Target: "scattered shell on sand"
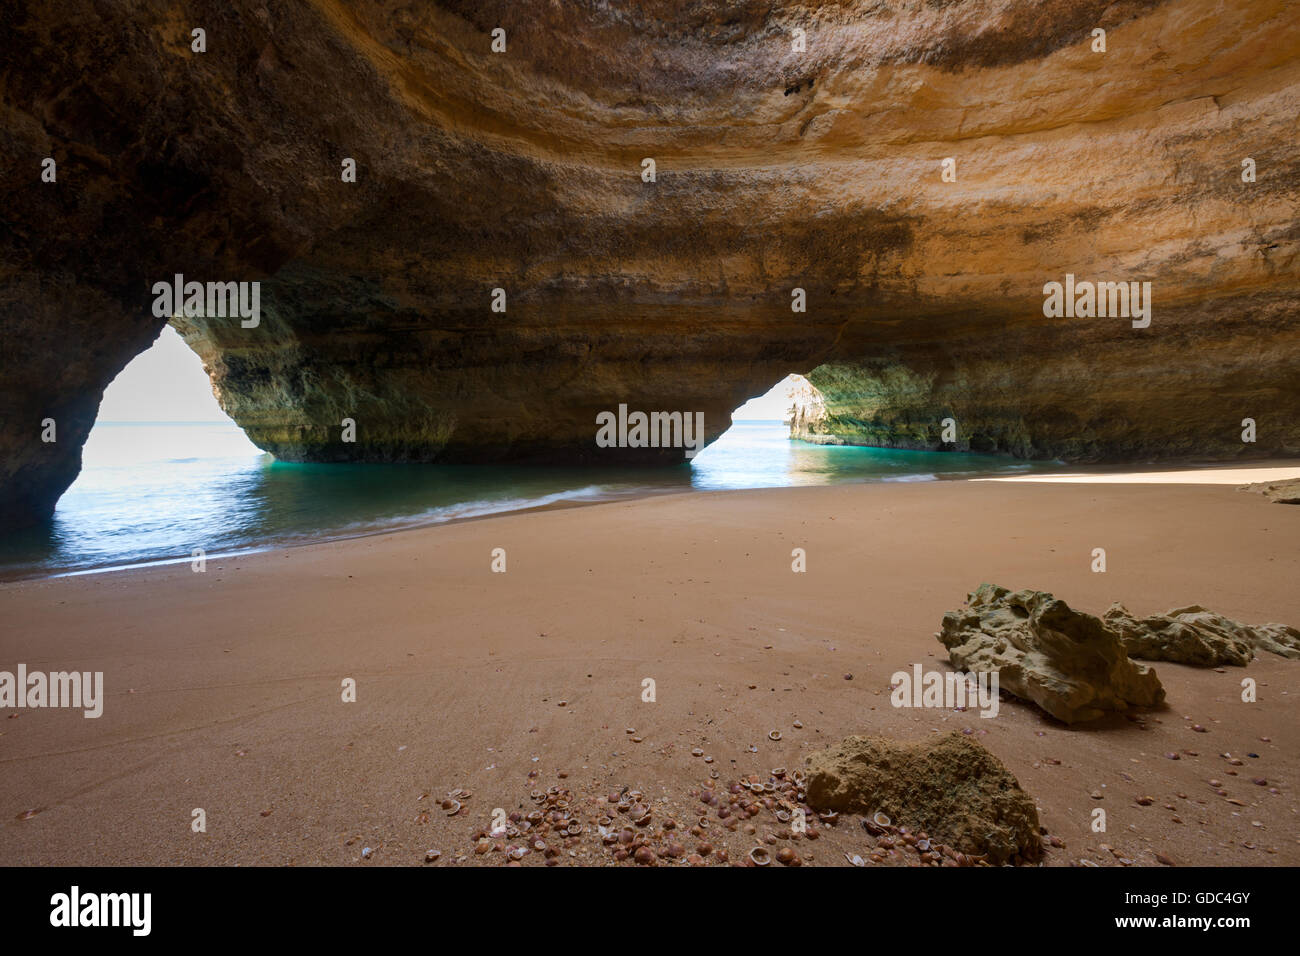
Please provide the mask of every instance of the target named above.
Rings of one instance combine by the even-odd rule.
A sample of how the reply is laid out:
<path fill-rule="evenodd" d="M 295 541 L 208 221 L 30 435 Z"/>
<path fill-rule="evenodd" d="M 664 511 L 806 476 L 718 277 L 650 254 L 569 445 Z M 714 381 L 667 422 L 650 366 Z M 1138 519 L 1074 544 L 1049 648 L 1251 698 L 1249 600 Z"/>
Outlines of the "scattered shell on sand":
<path fill-rule="evenodd" d="M 749 854 L 749 858 L 756 866 L 766 866 L 770 864 L 772 858 L 770 852 L 766 849 L 762 847 L 754 847 Z"/>
<path fill-rule="evenodd" d="M 782 735 L 780 731 L 776 730 L 771 730 L 768 735 L 768 738 L 773 741 L 778 741 L 782 739 Z"/>

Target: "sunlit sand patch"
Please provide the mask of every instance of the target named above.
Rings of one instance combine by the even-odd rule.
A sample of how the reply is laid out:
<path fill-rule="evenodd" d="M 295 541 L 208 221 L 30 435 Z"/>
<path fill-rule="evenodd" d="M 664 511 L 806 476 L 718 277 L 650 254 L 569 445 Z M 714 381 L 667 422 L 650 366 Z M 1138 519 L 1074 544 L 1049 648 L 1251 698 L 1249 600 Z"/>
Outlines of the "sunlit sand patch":
<path fill-rule="evenodd" d="M 1204 467 L 1159 471 L 1111 473 L 1102 472 L 1041 475 L 1021 475 L 971 479 L 975 481 L 1010 482 L 1035 482 L 1101 484 L 1192 484 L 1241 485 L 1258 482 L 1287 480 L 1300 478 L 1300 462 L 1283 465 L 1262 467 Z"/>

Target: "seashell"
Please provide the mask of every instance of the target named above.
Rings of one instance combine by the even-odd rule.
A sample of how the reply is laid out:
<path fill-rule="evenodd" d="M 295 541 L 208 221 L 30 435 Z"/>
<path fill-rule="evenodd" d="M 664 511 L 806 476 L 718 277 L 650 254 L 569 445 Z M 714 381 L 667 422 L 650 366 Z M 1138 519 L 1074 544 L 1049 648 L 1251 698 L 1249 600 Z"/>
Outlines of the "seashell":
<path fill-rule="evenodd" d="M 770 852 L 763 847 L 754 847 L 749 854 L 749 858 L 756 866 L 766 866 L 770 864 L 772 858 Z"/>
<path fill-rule="evenodd" d="M 691 755 L 698 758 L 704 756 L 704 751 L 700 748 L 695 748 L 691 750 Z"/>
<path fill-rule="evenodd" d="M 444 810 L 447 810 L 446 815 L 450 817 L 455 815 L 461 810 L 462 806 L 460 802 L 455 800 L 445 800 L 442 805 Z"/>
<path fill-rule="evenodd" d="M 792 726 L 796 729 L 802 729 L 804 724 L 799 720 L 794 720 Z"/>
<path fill-rule="evenodd" d="M 778 741 L 782 739 L 781 732 L 777 730 L 773 730 L 768 733 L 768 738 L 773 741 Z"/>
<path fill-rule="evenodd" d="M 521 860 L 528 852 L 526 848 L 519 846 L 512 846 L 508 848 L 506 855 L 513 860 Z"/>
<path fill-rule="evenodd" d="M 823 823 L 832 824 L 837 822 L 839 815 L 836 811 L 824 811 L 818 813 L 818 817 Z"/>
<path fill-rule="evenodd" d="M 877 811 L 872 817 L 872 821 L 878 826 L 883 828 L 891 826 L 892 821 L 886 814 L 881 811 Z"/>
<path fill-rule="evenodd" d="M 791 815 L 788 811 L 782 810 L 776 811 L 776 816 L 779 821 L 785 823 L 790 821 Z"/>
<path fill-rule="evenodd" d="M 434 849 L 429 849 L 425 855 L 425 862 L 436 862 L 441 856 L 441 851 Z"/>
<path fill-rule="evenodd" d="M 865 867 L 866 863 L 861 856 L 855 854 L 851 856 L 846 853 L 844 855 L 846 860 L 852 865 L 856 867 Z"/>
<path fill-rule="evenodd" d="M 780 779 L 785 777 L 787 772 L 785 767 L 780 767 L 772 769 L 771 773 L 773 777 Z"/>

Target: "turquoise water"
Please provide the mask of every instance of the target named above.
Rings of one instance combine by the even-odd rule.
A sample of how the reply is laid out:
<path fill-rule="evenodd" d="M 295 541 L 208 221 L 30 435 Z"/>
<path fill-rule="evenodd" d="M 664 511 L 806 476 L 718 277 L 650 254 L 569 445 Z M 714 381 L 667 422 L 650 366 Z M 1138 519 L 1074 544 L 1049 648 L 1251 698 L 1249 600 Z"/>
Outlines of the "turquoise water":
<path fill-rule="evenodd" d="M 561 502 L 592 502 L 678 491 L 759 488 L 884 480 L 921 480 L 1037 470 L 1055 466 L 999 457 L 814 445 L 790 440 L 781 422 L 743 421 L 688 463 L 669 468 L 585 469 L 448 465 L 321 465 L 280 463 L 252 446 L 237 427 L 228 423 L 98 423 L 84 448 L 82 473 L 60 501 L 51 523 L 0 540 L 0 576 L 15 577 L 188 559 L 196 548 L 210 556 L 427 524 Z"/>

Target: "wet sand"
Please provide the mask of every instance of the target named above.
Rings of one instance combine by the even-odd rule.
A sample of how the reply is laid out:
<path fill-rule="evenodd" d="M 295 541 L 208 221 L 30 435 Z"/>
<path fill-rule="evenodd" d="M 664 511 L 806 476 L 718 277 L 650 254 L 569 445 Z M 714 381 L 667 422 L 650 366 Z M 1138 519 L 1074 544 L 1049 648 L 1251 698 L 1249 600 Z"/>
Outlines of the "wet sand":
<path fill-rule="evenodd" d="M 0 669 L 104 671 L 107 697 L 99 720 L 66 710 L 0 710 L 0 862 L 7 864 L 422 864 L 429 848 L 442 853 L 435 866 L 501 864 L 502 854 L 472 851 L 494 808 L 531 810 L 530 790 L 563 786 L 586 817 L 606 793 L 641 789 L 660 820 L 671 814 L 688 826 L 702 807 L 695 793 L 715 769 L 723 786 L 741 775 L 800 765 L 806 753 L 857 732 L 911 739 L 967 728 L 1004 762 L 1039 806 L 1042 825 L 1065 846 L 1048 850 L 1046 864 L 1157 865 L 1157 852 L 1178 864 L 1265 865 L 1300 864 L 1300 664 L 1265 653 L 1248 667 L 1208 670 L 1157 662 L 1169 707 L 1141 717 L 1066 728 L 1025 702 L 1005 701 L 995 720 L 948 710 L 898 710 L 889 705 L 889 675 L 914 663 L 946 670 L 945 652 L 934 636 L 943 614 L 983 581 L 1052 591 L 1075 608 L 1099 614 L 1117 599 L 1138 615 L 1196 603 L 1247 623 L 1300 623 L 1300 510 L 1219 484 L 945 481 L 686 494 L 513 515 L 210 562 L 204 574 L 184 565 L 0 585 Z M 796 847 L 806 863 L 840 865 L 867 847 L 862 830 L 847 819 Z M 766 814 L 754 835 L 711 828 L 709 838 L 736 860 L 774 825 Z M 589 830 L 557 862 L 611 862 Z M 453 818 L 437 805 L 455 787 L 473 792 Z M 1260 700 L 1242 703 L 1240 680 L 1255 677 Z M 1093 808 L 1109 813 L 1106 834 L 1090 832 Z M 807 573 L 791 572 L 794 547 L 807 549 Z M 1090 571 L 1095 547 L 1107 549 L 1108 572 Z M 491 572 L 493 548 L 506 548 L 507 573 Z M 357 702 L 341 701 L 342 679 L 357 680 Z M 207 832 L 192 832 L 193 809 L 205 810 Z M 655 681 L 655 702 L 642 702 L 644 678 Z"/>

